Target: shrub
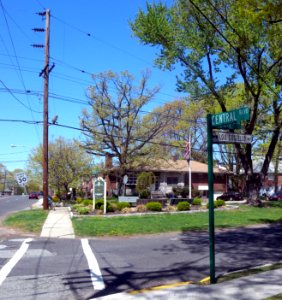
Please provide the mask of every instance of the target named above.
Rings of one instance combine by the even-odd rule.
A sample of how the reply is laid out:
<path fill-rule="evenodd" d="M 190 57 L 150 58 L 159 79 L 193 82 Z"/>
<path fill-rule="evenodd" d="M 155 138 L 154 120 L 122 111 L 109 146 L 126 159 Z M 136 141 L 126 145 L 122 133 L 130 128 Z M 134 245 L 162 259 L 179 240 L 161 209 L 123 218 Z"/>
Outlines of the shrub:
<path fill-rule="evenodd" d="M 172 189 L 174 194 L 176 195 L 174 196 L 180 196 L 181 195 L 182 187 L 178 186 L 177 187 L 173 187 L 173 189 Z"/>
<path fill-rule="evenodd" d="M 117 205 L 117 203 L 113 202 L 111 204 L 110 202 L 111 208 L 112 206 L 113 211 L 117 211 L 118 210 Z"/>
<path fill-rule="evenodd" d="M 148 210 L 153 211 L 161 211 L 162 209 L 162 205 L 158 202 L 150 202 L 146 204 L 147 211 Z"/>
<path fill-rule="evenodd" d="M 126 214 L 131 212 L 131 209 L 128 207 L 124 207 L 121 211 L 121 213 Z"/>
<path fill-rule="evenodd" d="M 217 207 L 220 207 L 225 205 L 225 201 L 223 200 L 219 200 L 221 199 L 214 201 L 217 203 Z"/>
<path fill-rule="evenodd" d="M 80 214 L 88 214 L 91 210 L 91 208 L 89 207 L 84 207 L 86 206 L 82 207 L 78 207 L 77 209 L 77 212 Z"/>
<path fill-rule="evenodd" d="M 77 209 L 83 207 L 83 204 L 74 204 L 72 207 L 72 209 L 77 211 Z"/>
<path fill-rule="evenodd" d="M 78 204 L 82 203 L 83 199 L 81 197 L 77 197 L 76 200 L 77 205 Z"/>
<path fill-rule="evenodd" d="M 102 200 L 97 200 L 95 204 L 95 209 L 101 209 L 101 206 L 104 205 L 104 201 Z"/>
<path fill-rule="evenodd" d="M 180 211 L 185 211 L 190 210 L 190 204 L 188 202 L 182 201 L 183 202 L 179 202 L 177 205 L 177 210 Z"/>
<path fill-rule="evenodd" d="M 146 206 L 142 204 L 136 206 L 136 211 L 139 212 L 146 212 L 147 210 Z"/>
<path fill-rule="evenodd" d="M 107 202 L 106 207 L 106 212 L 114 212 L 115 210 L 115 206 L 110 203 Z M 104 210 L 104 206 L 103 204 L 100 208 L 103 212 Z"/>
<path fill-rule="evenodd" d="M 59 202 L 60 200 L 58 196 L 57 195 L 53 195 L 55 196 L 52 196 L 52 201 L 55 202 Z"/>
<path fill-rule="evenodd" d="M 201 205 L 202 203 L 202 199 L 201 198 L 197 198 L 197 197 L 193 199 L 192 204 L 193 205 Z"/>
<path fill-rule="evenodd" d="M 84 206 L 92 205 L 93 203 L 93 201 L 89 199 L 84 199 L 82 202 Z"/>
<path fill-rule="evenodd" d="M 183 198 L 184 198 L 188 197 L 189 193 L 189 187 L 183 187 L 180 193 Z"/>
<path fill-rule="evenodd" d="M 225 205 L 225 201 L 223 200 L 215 200 L 214 203 L 214 208 L 217 208 Z M 209 207 L 209 201 L 206 206 L 208 209 Z"/>
<path fill-rule="evenodd" d="M 142 190 L 144 191 L 140 192 L 140 197 L 141 199 L 145 199 L 149 198 L 150 194 L 150 191 L 148 190 Z"/>
<path fill-rule="evenodd" d="M 130 207 L 130 203 L 126 202 L 119 202 L 115 205 L 117 205 L 117 210 L 122 211 L 123 208 L 129 208 Z"/>

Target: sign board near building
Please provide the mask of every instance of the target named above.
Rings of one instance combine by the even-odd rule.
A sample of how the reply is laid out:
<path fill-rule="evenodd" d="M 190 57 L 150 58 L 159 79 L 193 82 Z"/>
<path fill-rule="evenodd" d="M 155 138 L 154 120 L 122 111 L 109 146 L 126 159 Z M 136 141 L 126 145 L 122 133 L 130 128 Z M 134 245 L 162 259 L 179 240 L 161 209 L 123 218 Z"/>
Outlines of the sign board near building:
<path fill-rule="evenodd" d="M 93 184 L 93 210 L 95 210 L 95 205 L 96 199 L 103 199 L 104 201 L 104 214 L 106 214 L 106 181 L 101 177 L 96 178 L 98 179 L 94 179 Z"/>

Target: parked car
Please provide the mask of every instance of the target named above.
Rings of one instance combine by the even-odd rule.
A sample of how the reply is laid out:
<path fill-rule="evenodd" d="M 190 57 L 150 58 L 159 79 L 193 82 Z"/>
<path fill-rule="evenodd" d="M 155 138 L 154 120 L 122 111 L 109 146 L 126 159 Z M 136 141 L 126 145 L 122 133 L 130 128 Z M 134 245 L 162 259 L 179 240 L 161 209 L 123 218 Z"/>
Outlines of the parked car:
<path fill-rule="evenodd" d="M 31 192 L 29 195 L 29 199 L 38 199 L 38 193 L 34 192 Z"/>
<path fill-rule="evenodd" d="M 278 191 L 280 192 L 277 192 L 268 197 L 269 200 L 272 201 L 282 200 L 282 191 Z"/>
<path fill-rule="evenodd" d="M 230 192 L 226 192 L 216 198 L 218 200 L 232 201 L 233 200 L 242 200 L 243 198 L 243 194 L 239 192 L 233 191 L 228 191 Z"/>

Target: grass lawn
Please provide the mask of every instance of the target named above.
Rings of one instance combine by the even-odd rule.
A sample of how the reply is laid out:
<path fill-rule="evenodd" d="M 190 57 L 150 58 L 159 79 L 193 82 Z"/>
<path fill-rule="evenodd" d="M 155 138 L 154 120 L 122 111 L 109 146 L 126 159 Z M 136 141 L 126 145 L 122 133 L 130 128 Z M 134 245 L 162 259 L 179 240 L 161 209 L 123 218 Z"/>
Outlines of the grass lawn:
<path fill-rule="evenodd" d="M 101 216 L 85 217 L 76 217 L 72 219 L 76 236 L 116 236 L 140 234 L 148 234 L 168 232 L 195 230 L 208 230 L 208 212 L 194 212 L 196 213 L 179 214 L 147 215 L 139 216 L 117 217 L 112 217 L 110 218 Z M 282 201 L 271 204 L 267 207 L 261 208 L 245 206 L 240 206 L 240 209 L 221 211 L 215 211 L 215 228 L 224 228 L 245 226 L 254 224 L 258 224 L 278 222 L 282 222 Z"/>
<path fill-rule="evenodd" d="M 47 217 L 49 211 L 45 211 L 41 209 L 42 210 L 31 210 L 21 211 L 13 214 L 9 216 L 3 221 L 3 225 L 10 226 L 8 227 L 18 228 L 24 231 L 36 233 L 41 232 L 42 228 L 43 225 Z"/>

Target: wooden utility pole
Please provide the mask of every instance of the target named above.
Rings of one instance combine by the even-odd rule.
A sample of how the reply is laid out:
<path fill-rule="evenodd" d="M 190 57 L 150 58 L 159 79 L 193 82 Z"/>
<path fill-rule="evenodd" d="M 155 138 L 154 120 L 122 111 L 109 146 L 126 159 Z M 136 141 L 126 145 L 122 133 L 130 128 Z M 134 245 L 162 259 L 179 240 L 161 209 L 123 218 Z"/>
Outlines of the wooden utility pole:
<path fill-rule="evenodd" d="M 45 39 L 45 63 L 43 72 L 44 78 L 44 96 L 43 119 L 43 209 L 48 210 L 48 111 L 49 77 L 49 55 L 50 39 L 49 41 L 50 33 L 50 11 L 51 10 L 47 9 L 45 14 L 46 18 Z"/>

